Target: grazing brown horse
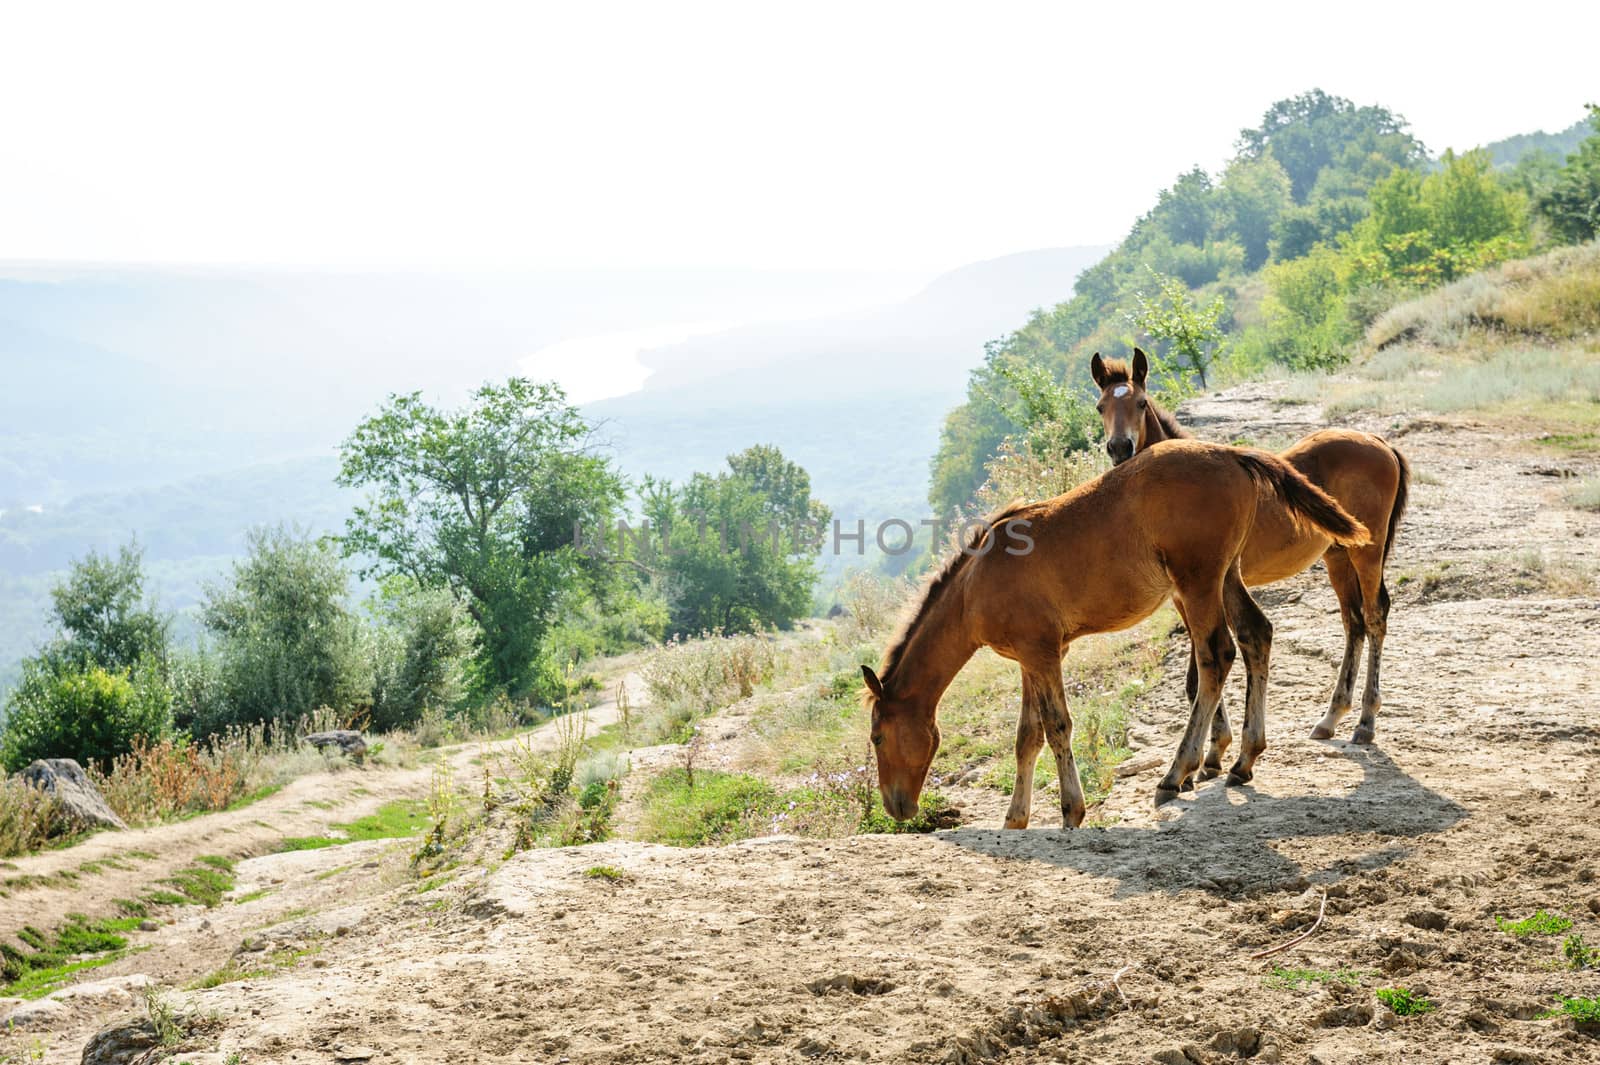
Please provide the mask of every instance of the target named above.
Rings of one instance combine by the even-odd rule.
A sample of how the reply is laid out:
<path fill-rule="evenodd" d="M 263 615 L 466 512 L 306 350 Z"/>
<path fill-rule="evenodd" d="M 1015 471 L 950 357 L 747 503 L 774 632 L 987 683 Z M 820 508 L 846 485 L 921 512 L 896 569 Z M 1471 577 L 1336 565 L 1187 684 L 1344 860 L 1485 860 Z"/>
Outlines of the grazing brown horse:
<path fill-rule="evenodd" d="M 1240 559 L 1243 582 L 1250 587 L 1273 583 L 1301 572 L 1322 557 L 1340 606 L 1347 641 L 1328 712 L 1311 732 L 1314 739 L 1328 739 L 1349 711 L 1364 640 L 1369 654 L 1362 712 L 1352 740 L 1359 744 L 1372 743 L 1381 702 L 1379 683 L 1381 658 L 1390 600 L 1383 574 L 1408 497 L 1410 466 L 1398 450 L 1373 434 L 1328 428 L 1309 435 L 1278 455 L 1370 529 L 1372 541 L 1359 546 L 1344 546 L 1292 519 L 1277 502 L 1266 503 L 1260 510 Z M 1091 360 L 1091 373 L 1102 393 L 1098 405 L 1107 433 L 1107 452 L 1118 465 L 1159 441 L 1192 437 L 1145 392 L 1148 358 L 1136 347 L 1131 367 L 1121 360 L 1103 360 L 1098 353 Z M 1231 736 L 1225 711 L 1219 705 L 1202 779 L 1217 775 Z M 1192 693 L 1196 680 L 1195 663 L 1191 658 L 1188 684 Z"/>
<path fill-rule="evenodd" d="M 1085 816 L 1084 800 L 1071 749 L 1072 725 L 1061 672 L 1062 657 L 1075 638 L 1131 627 L 1171 597 L 1186 622 L 1197 667 L 1197 686 L 1184 739 L 1157 793 L 1157 804 L 1172 798 L 1200 766 L 1207 734 L 1236 650 L 1231 626 L 1251 676 L 1242 748 L 1229 779 L 1248 782 L 1265 739 L 1262 695 L 1271 629 L 1241 580 L 1238 561 L 1258 512 L 1258 501 L 1270 495 L 1288 517 L 1341 544 L 1365 544 L 1368 530 L 1286 463 L 1267 453 L 1185 441 L 1168 443 L 1054 499 L 1012 506 L 996 515 L 931 580 L 916 611 L 891 645 L 878 672 L 863 666 L 881 792 L 887 812 L 902 821 L 916 814 L 921 790 L 940 741 L 935 711 L 944 690 L 974 653 L 984 645 L 1021 666 L 1023 699 L 1016 744 L 1018 771 L 1006 827 L 1027 827 L 1035 762 L 1046 738 L 1057 760 L 1064 825 L 1075 828 Z"/>

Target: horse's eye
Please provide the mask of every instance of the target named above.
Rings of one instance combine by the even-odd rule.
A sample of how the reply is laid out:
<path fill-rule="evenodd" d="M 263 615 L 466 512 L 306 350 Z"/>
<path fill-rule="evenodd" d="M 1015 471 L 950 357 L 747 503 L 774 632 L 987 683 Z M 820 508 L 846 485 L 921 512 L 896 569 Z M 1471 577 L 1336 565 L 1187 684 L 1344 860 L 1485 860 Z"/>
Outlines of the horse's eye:
<path fill-rule="evenodd" d="M 881 746 L 884 737 L 880 734 L 872 734 L 871 741 L 874 746 Z"/>
<path fill-rule="evenodd" d="M 1147 407 L 1147 401 L 1142 398 L 1138 402 L 1137 407 L 1142 410 Z"/>

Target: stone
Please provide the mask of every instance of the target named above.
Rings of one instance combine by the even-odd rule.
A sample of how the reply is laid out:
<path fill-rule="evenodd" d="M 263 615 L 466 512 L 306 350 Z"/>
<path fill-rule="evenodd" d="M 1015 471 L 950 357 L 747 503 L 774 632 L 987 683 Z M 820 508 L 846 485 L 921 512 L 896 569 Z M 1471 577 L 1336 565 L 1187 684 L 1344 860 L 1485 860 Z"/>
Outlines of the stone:
<path fill-rule="evenodd" d="M 19 1029 L 28 1028 L 38 1029 L 51 1027 L 70 1018 L 70 1010 L 60 1002 L 47 998 L 31 1001 L 26 1001 L 14 1008 L 4 1019 L 5 1026 Z"/>
<path fill-rule="evenodd" d="M 63 817 L 79 828 L 89 829 L 98 828 L 127 829 L 127 825 L 109 806 L 78 763 L 74 759 L 59 758 L 36 760 L 20 772 L 20 780 L 50 794 L 58 805 Z"/>
<path fill-rule="evenodd" d="M 81 1060 L 82 1065 L 141 1065 L 145 1061 L 154 1059 L 155 1053 L 159 1053 L 161 1042 L 154 1023 L 147 1018 L 128 1017 L 101 1028 L 84 1047 Z"/>
<path fill-rule="evenodd" d="M 304 742 L 321 749 L 336 747 L 345 755 L 359 764 L 363 762 L 368 746 L 362 734 L 355 730 L 332 730 L 323 732 L 309 734 L 303 738 Z"/>

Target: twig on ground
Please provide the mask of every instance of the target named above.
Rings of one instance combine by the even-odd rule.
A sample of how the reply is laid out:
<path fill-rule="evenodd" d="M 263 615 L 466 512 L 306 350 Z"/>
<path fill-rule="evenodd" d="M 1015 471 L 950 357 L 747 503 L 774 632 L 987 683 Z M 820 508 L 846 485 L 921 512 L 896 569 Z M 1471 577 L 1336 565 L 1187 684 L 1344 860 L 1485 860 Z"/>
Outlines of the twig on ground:
<path fill-rule="evenodd" d="M 1278 946 L 1263 950 L 1250 955 L 1250 960 L 1254 960 L 1269 956 L 1286 950 L 1304 941 L 1316 932 L 1322 923 L 1326 908 L 1327 894 L 1324 889 L 1316 920 L 1309 929 L 1293 939 Z"/>

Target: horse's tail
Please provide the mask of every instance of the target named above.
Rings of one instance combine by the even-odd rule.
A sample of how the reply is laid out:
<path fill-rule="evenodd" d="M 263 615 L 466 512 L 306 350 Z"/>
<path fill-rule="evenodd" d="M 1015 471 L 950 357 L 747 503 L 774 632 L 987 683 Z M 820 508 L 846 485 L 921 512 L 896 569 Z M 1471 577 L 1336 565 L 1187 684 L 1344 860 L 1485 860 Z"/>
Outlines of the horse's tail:
<path fill-rule="evenodd" d="M 1409 496 L 1409 484 L 1411 477 L 1411 469 L 1408 461 L 1399 450 L 1392 445 L 1384 442 L 1393 455 L 1398 465 L 1399 477 L 1388 523 L 1383 560 L 1386 565 L 1394 545 L 1397 529 L 1407 507 Z"/>
<path fill-rule="evenodd" d="M 1233 454 L 1255 481 L 1272 489 L 1297 525 L 1311 528 L 1344 547 L 1362 546 L 1370 542 L 1370 533 L 1366 527 L 1342 508 L 1338 503 L 1289 464 L 1277 456 L 1261 451 L 1236 450 Z"/>

